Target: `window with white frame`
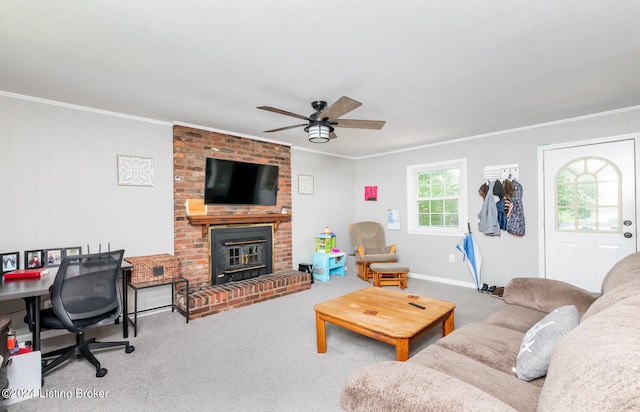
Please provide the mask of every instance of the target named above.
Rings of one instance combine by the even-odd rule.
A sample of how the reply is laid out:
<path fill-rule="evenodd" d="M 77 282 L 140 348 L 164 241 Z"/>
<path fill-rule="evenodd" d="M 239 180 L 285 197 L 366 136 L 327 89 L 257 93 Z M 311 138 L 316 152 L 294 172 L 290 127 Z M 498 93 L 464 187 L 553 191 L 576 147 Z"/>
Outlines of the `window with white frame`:
<path fill-rule="evenodd" d="M 418 165 L 407 166 L 408 220 L 408 232 L 416 234 L 446 234 L 459 235 L 465 231 L 466 223 L 466 158 L 448 161 Z"/>

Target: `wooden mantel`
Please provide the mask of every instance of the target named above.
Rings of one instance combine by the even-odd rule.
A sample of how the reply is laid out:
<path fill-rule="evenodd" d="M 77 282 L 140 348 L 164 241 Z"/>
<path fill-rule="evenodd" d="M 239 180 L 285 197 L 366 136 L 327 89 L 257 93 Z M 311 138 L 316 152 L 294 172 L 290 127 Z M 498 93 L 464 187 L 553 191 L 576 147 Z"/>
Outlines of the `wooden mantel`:
<path fill-rule="evenodd" d="M 190 224 L 196 226 L 202 226 L 202 233 L 203 237 L 206 237 L 208 233 L 208 228 L 213 225 L 238 224 L 273 223 L 275 232 L 281 222 L 287 222 L 291 220 L 291 214 L 266 213 L 268 214 L 248 214 L 226 215 L 202 215 L 186 216 Z"/>

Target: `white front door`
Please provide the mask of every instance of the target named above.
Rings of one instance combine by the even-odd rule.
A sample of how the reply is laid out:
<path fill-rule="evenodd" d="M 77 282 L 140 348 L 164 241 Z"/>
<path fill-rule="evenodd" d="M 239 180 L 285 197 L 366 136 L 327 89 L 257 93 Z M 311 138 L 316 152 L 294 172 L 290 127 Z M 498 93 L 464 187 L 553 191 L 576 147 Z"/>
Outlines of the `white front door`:
<path fill-rule="evenodd" d="M 567 147 L 543 149 L 544 237 L 545 260 L 544 269 L 546 278 L 561 280 L 594 292 L 599 292 L 604 277 L 610 268 L 623 257 L 636 251 L 636 241 L 635 140 L 631 139 Z"/>

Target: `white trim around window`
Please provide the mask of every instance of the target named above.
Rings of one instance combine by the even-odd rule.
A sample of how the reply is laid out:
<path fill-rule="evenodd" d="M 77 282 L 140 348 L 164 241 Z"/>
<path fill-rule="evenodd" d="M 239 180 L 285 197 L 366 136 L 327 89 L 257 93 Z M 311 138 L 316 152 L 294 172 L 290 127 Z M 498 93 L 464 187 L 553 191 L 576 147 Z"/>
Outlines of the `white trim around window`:
<path fill-rule="evenodd" d="M 466 158 L 447 161 L 407 166 L 407 232 L 411 234 L 434 235 L 453 235 L 458 236 L 466 232 L 467 222 L 467 162 Z M 418 202 L 445 198 L 441 197 L 424 197 L 420 198 L 419 193 L 418 181 L 420 173 L 451 170 L 454 169 L 458 171 L 458 194 L 452 197 L 449 193 L 447 199 L 453 200 L 457 200 L 458 207 L 457 212 L 457 226 L 444 225 L 440 227 L 420 225 L 419 211 Z"/>

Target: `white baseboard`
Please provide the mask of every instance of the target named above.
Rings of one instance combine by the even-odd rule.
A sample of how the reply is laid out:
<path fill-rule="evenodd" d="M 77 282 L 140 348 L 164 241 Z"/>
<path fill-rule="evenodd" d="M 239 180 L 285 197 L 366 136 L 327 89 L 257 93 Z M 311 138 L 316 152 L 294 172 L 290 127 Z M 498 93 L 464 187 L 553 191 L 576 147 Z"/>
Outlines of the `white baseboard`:
<path fill-rule="evenodd" d="M 441 283 L 470 288 L 477 289 L 475 284 L 471 282 L 467 282 L 437 277 L 426 275 L 412 273 L 408 273 L 408 277 L 413 278 Z"/>

